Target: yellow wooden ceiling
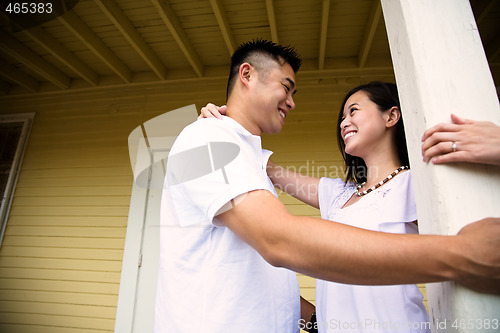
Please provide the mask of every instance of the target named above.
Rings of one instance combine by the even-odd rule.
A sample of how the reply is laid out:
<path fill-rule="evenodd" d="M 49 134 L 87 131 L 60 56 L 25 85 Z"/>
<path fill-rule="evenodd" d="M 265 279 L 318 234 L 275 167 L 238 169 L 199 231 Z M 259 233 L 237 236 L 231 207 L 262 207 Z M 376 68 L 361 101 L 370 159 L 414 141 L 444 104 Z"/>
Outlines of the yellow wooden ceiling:
<path fill-rule="evenodd" d="M 261 38 L 295 46 L 304 59 L 299 76 L 306 79 L 340 78 L 381 75 L 392 76 L 392 65 L 383 16 L 378 0 L 144 0 L 49 0 L 60 8 L 66 5 L 66 12 L 45 22 L 26 28 L 16 26 L 4 10 L 0 16 L 0 95 L 33 94 L 56 91 L 69 91 L 99 87 L 140 84 L 193 79 L 203 79 L 226 76 L 231 52 L 241 43 L 254 38 Z M 500 83 L 500 0 L 472 0 L 471 4 L 497 87 Z M 22 20 L 36 22 L 34 14 L 27 13 Z M 3 0 L 2 7 L 9 3 Z"/>

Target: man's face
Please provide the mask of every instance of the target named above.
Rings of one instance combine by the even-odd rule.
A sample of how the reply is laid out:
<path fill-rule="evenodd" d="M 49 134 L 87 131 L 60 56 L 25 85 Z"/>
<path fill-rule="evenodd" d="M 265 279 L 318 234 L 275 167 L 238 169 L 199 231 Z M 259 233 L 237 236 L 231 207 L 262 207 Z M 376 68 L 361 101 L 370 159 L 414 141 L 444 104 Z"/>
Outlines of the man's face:
<path fill-rule="evenodd" d="M 255 109 L 254 120 L 263 133 L 276 133 L 280 132 L 284 124 L 285 118 L 291 110 L 295 109 L 295 104 L 293 97 L 296 91 L 295 74 L 291 66 L 288 64 L 281 66 L 278 64 L 272 64 L 265 74 L 258 73 L 259 76 L 254 85 L 253 98 Z"/>

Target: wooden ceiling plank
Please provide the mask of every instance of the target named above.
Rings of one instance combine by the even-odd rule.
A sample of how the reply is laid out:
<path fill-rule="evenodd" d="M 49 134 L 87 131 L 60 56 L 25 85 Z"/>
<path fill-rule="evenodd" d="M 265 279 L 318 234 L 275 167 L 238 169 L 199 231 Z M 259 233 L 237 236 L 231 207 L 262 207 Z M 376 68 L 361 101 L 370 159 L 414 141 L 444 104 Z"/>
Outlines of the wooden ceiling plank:
<path fill-rule="evenodd" d="M 38 91 L 40 85 L 38 81 L 13 67 L 8 65 L 4 61 L 0 61 L 0 75 L 13 82 L 21 86 L 34 93 Z"/>
<path fill-rule="evenodd" d="M 11 87 L 7 82 L 1 81 L 0 82 L 0 95 L 4 96 L 8 95 L 9 91 L 10 91 Z"/>
<path fill-rule="evenodd" d="M 21 31 L 35 41 L 60 61 L 62 62 L 78 75 L 92 86 L 97 86 L 99 79 L 98 74 L 92 70 L 72 53 L 63 46 L 54 38 L 38 27 L 32 27 L 32 28 Z"/>
<path fill-rule="evenodd" d="M 272 41 L 275 43 L 279 44 L 279 41 L 277 27 L 276 18 L 274 8 L 274 1 L 272 0 L 266 0 L 266 5 L 268 17 L 271 33 Z"/>
<path fill-rule="evenodd" d="M 125 65 L 102 41 L 72 10 L 58 17 L 58 20 L 70 31 L 76 36 L 98 57 L 114 72 L 126 83 L 130 83 L 132 75 L 130 70 Z"/>
<path fill-rule="evenodd" d="M 181 25 L 179 20 L 168 2 L 164 0 L 152 0 L 153 3 L 165 24 L 195 72 L 198 77 L 202 77 L 204 69 L 202 63 L 189 40 Z"/>
<path fill-rule="evenodd" d="M 131 22 L 114 1 L 104 0 L 94 0 L 105 14 L 113 23 L 126 39 L 146 63 L 155 73 L 162 80 L 166 79 L 166 69 L 165 67 L 159 58 L 143 39 L 139 34 Z"/>
<path fill-rule="evenodd" d="M 234 35 L 229 25 L 229 21 L 225 12 L 223 8 L 220 0 L 210 0 L 211 5 L 219 26 L 225 42 L 230 56 L 233 54 L 237 47 Z"/>
<path fill-rule="evenodd" d="M 364 67 L 373 42 L 374 37 L 381 17 L 382 12 L 380 0 L 374 0 L 368 23 L 366 27 L 360 51 L 358 57 L 358 63 L 360 68 Z"/>
<path fill-rule="evenodd" d="M 0 30 L 0 47 L 6 52 L 20 61 L 28 67 L 42 76 L 60 88 L 65 89 L 69 88 L 71 83 L 71 79 L 49 63 L 44 60 L 32 50 L 25 46 L 10 35 Z"/>
<path fill-rule="evenodd" d="M 319 57 L 318 64 L 319 62 L 319 69 L 322 70 L 324 69 L 326 49 L 327 40 L 327 36 L 329 16 L 330 0 L 323 0 L 322 7 L 321 29 L 320 34 Z"/>

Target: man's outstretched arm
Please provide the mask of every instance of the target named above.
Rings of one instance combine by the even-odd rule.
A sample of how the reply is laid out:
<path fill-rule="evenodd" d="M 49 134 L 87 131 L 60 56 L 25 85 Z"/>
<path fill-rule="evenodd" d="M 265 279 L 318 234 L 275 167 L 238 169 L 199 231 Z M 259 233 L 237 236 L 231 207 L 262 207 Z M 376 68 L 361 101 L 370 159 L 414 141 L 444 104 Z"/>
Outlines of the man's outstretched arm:
<path fill-rule="evenodd" d="M 295 216 L 290 214 L 285 207 L 276 197 L 266 190 L 256 190 L 246 194 L 245 198 L 230 210 L 218 216 L 219 220 L 241 238 L 253 247 L 272 265 L 286 268 L 314 277 L 342 283 L 372 285 L 420 283 L 450 280 L 466 281 L 466 285 L 477 290 L 484 282 L 488 282 L 489 288 L 478 291 L 500 293 L 500 219 L 489 219 L 467 226 L 456 236 L 418 235 L 393 234 L 370 231 L 316 218 Z"/>

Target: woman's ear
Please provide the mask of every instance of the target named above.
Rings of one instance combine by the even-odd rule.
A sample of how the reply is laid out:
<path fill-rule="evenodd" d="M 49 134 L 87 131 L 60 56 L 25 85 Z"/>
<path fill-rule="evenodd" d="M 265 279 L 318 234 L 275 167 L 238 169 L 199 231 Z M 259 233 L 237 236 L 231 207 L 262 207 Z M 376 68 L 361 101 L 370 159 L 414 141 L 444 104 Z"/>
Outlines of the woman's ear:
<path fill-rule="evenodd" d="M 386 127 L 392 127 L 396 125 L 400 119 L 401 117 L 401 113 L 398 107 L 396 106 L 395 106 L 390 109 L 386 111 Z"/>

